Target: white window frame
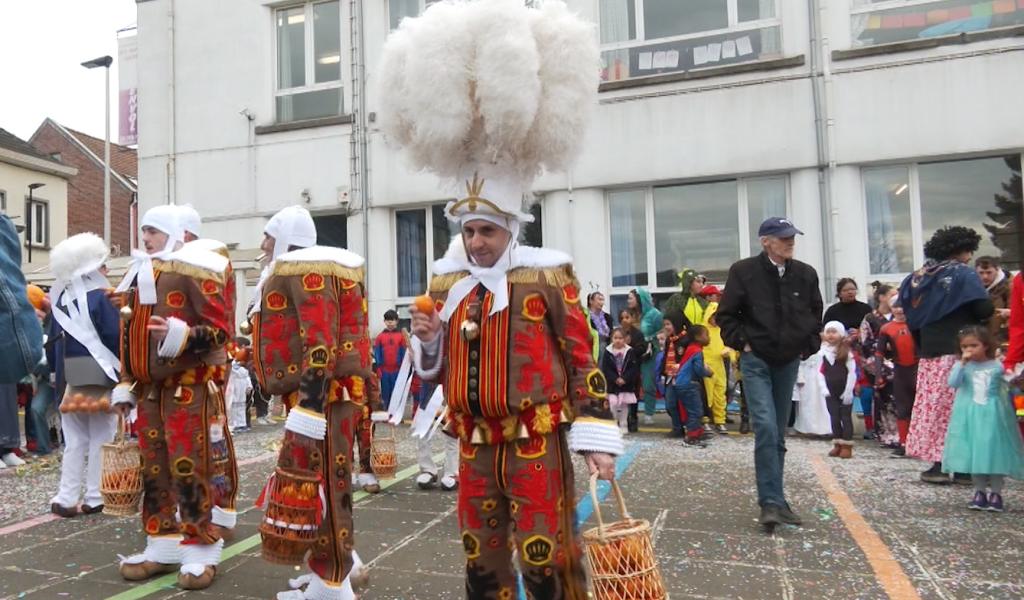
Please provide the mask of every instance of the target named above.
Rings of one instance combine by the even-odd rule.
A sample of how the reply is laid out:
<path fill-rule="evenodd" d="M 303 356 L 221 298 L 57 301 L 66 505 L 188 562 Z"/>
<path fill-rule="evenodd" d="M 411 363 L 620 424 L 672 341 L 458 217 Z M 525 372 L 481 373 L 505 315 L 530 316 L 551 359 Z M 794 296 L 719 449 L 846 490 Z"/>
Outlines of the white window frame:
<path fill-rule="evenodd" d="M 32 211 L 31 219 L 32 229 L 31 233 L 33 238 L 39 239 L 38 233 L 42 232 L 42 240 L 41 242 L 28 238 L 28 230 L 26 229 L 26 236 L 25 247 L 30 246 L 36 249 L 48 249 L 50 245 L 50 210 L 49 201 L 34 195 L 30 202 L 28 196 L 25 196 L 25 203 L 26 213 L 23 218 L 24 224 L 27 227 L 29 221 L 28 218 L 29 211 Z M 39 221 L 36 217 L 34 209 L 35 206 L 41 206 L 43 214 L 42 228 Z"/>
<path fill-rule="evenodd" d="M 338 112 L 334 117 L 345 115 L 344 74 L 341 58 L 344 48 L 345 37 L 342 22 L 343 16 L 342 11 L 344 3 L 340 0 L 317 0 L 276 6 L 272 12 L 273 42 L 272 47 L 274 63 L 273 76 L 273 84 L 274 118 L 276 123 L 286 123 L 299 122 L 310 119 L 297 119 L 283 122 L 277 113 L 277 98 L 304 93 L 340 88 Z M 279 90 L 280 55 L 279 57 L 277 18 L 280 12 L 298 8 L 303 6 L 305 21 L 304 32 L 305 80 L 307 85 Z M 313 19 L 313 6 L 325 3 L 338 1 L 339 9 L 339 78 L 335 81 L 320 83 L 315 83 L 315 68 L 316 64 Z"/>
<path fill-rule="evenodd" d="M 791 183 L 789 173 L 776 173 L 749 177 L 690 181 L 652 186 L 628 186 L 605 190 L 605 206 L 606 224 L 605 239 L 610 241 L 612 226 L 610 215 L 610 194 L 616 192 L 644 190 L 644 211 L 646 238 L 646 264 L 648 279 L 647 285 L 613 286 L 614 274 L 609 267 L 605 289 L 610 290 L 608 295 L 622 295 L 637 287 L 642 287 L 654 294 L 677 292 L 679 286 L 657 286 L 657 274 L 654 209 L 654 189 L 658 187 L 735 181 L 737 185 L 737 199 L 739 250 L 741 259 L 751 255 L 751 244 L 749 238 L 749 211 L 748 182 L 782 178 L 785 188 L 786 213 L 791 212 Z M 606 260 L 608 265 L 612 266 L 611 242 L 606 245 Z M 719 285 L 725 282 L 711 282 Z"/>
<path fill-rule="evenodd" d="M 860 171 L 860 205 L 864 227 L 864 239 L 870 239 L 870 224 L 867 217 L 867 192 L 864 173 L 868 171 L 887 168 L 906 168 L 908 172 L 908 177 L 913 257 L 912 256 L 914 270 L 919 268 L 925 263 L 924 248 L 925 241 L 923 228 L 922 205 L 920 191 L 919 162 L 909 163 L 904 162 L 879 165 L 863 166 Z M 901 281 L 908 276 L 910 272 L 898 273 L 869 273 L 868 277 L 873 280 L 886 281 Z M 867 267 L 867 271 L 871 271 L 870 247 L 865 245 L 863 258 Z M 995 158 L 1012 155 L 1013 153 L 1001 154 L 997 154 L 973 157 L 974 159 Z M 947 159 L 930 160 L 925 162 L 957 161 L 955 156 Z M 1024 153 L 1020 153 L 1020 160 L 1024 166 Z"/>
<path fill-rule="evenodd" d="M 728 23 L 727 27 L 723 28 L 673 36 L 647 39 L 645 35 L 643 10 L 645 0 L 632 0 L 634 4 L 634 12 L 636 20 L 636 39 L 612 43 L 602 43 L 600 47 L 601 52 L 627 49 L 646 46 L 655 43 L 664 43 L 709 37 L 726 34 L 763 29 L 778 26 L 780 33 L 780 48 L 783 47 L 782 30 L 779 1 L 774 0 L 774 11 L 775 17 L 753 21 L 738 22 L 738 0 L 721 0 L 727 3 L 727 13 Z"/>

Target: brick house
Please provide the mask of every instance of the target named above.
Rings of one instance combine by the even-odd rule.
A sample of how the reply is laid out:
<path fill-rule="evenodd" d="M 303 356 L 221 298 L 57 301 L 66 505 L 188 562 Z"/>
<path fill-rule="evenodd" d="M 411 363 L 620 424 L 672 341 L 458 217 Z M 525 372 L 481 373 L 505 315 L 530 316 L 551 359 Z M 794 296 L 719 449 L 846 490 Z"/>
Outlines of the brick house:
<path fill-rule="evenodd" d="M 40 153 L 79 169 L 77 175 L 70 179 L 68 187 L 68 235 L 85 232 L 93 232 L 102 236 L 104 224 L 103 208 L 104 188 L 104 140 L 64 127 L 48 117 L 36 130 L 29 141 Z M 137 184 L 137 154 L 135 149 L 111 143 L 111 239 L 112 255 L 127 255 L 135 245 Z"/>

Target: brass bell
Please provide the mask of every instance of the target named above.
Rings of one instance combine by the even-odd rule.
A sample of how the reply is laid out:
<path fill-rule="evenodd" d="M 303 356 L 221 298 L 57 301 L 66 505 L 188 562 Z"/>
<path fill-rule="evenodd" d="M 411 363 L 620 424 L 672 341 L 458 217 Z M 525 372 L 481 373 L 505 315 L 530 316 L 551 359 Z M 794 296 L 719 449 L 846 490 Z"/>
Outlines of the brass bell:
<path fill-rule="evenodd" d="M 485 444 L 485 440 L 480 426 L 476 425 L 473 429 L 471 436 L 470 443 L 474 445 L 480 445 Z"/>
<path fill-rule="evenodd" d="M 251 335 L 252 331 L 252 326 L 250 320 L 245 320 L 239 324 L 238 329 L 239 333 L 246 336 Z"/>
<path fill-rule="evenodd" d="M 517 439 L 523 440 L 524 439 L 529 439 L 530 435 L 526 424 L 521 421 L 519 423 Z"/>
<path fill-rule="evenodd" d="M 464 340 L 468 342 L 477 339 L 480 334 L 480 329 L 479 324 L 474 321 L 466 319 L 461 325 L 461 334 Z"/>
<path fill-rule="evenodd" d="M 125 322 L 129 322 L 133 316 L 133 309 L 129 306 L 125 306 L 121 307 L 119 311 L 120 319 Z"/>

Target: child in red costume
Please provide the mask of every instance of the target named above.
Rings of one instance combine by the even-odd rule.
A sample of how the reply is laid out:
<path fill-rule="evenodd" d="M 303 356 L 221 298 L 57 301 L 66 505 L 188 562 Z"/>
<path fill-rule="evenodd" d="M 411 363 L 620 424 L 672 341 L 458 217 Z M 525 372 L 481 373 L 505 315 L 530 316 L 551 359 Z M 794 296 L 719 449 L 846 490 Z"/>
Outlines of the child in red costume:
<path fill-rule="evenodd" d="M 384 313 L 385 329 L 377 337 L 374 344 L 374 357 L 381 384 L 382 401 L 386 410 L 389 404 L 391 397 L 408 344 L 408 340 L 406 334 L 397 328 L 399 319 L 397 312 L 392 309 Z"/>

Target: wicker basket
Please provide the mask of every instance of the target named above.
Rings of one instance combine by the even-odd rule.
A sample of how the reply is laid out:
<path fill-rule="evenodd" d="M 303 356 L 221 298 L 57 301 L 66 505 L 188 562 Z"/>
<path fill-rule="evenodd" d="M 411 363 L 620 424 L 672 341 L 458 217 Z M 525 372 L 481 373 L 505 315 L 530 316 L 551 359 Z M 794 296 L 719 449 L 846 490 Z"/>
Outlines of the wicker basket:
<path fill-rule="evenodd" d="M 321 478 L 311 471 L 300 471 L 277 467 L 257 504 L 266 506 L 265 516 L 259 528 L 262 540 L 262 557 L 269 562 L 284 565 L 302 564 L 306 554 L 316 540 L 323 516 L 323 506 Z"/>
<path fill-rule="evenodd" d="M 651 539 L 651 527 L 649 521 L 631 518 L 626 508 L 621 491 L 616 481 L 610 482 L 618 504 L 622 520 L 607 524 L 603 522 L 596 490 L 597 478 L 595 474 L 590 481 L 590 489 L 598 526 L 583 532 L 583 538 L 590 570 L 595 600 L 664 600 L 668 598 L 657 564 Z"/>
<path fill-rule="evenodd" d="M 131 440 L 127 430 L 128 426 L 123 417 L 119 416 L 118 429 L 114 441 L 103 445 L 101 449 L 101 462 L 102 470 L 100 491 L 104 502 L 104 513 L 116 516 L 132 516 L 139 512 L 139 504 L 143 494 L 142 461 L 141 453 L 137 442 Z"/>
<path fill-rule="evenodd" d="M 380 479 L 393 479 L 397 470 L 397 456 L 395 434 L 395 426 L 386 422 L 378 422 L 374 424 L 373 436 L 371 442 L 371 456 L 370 460 L 373 473 Z"/>

